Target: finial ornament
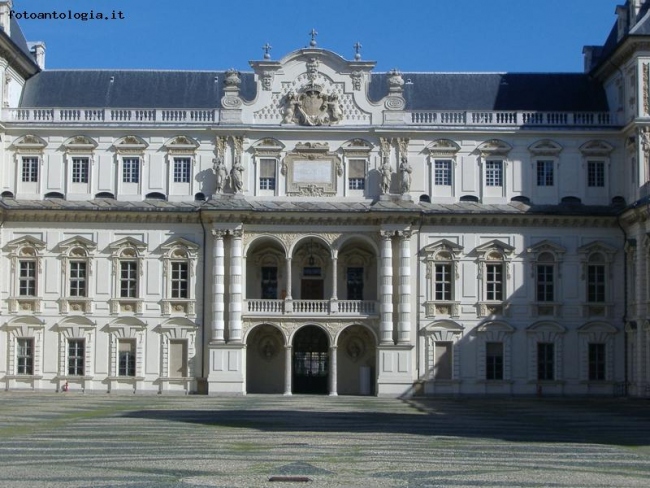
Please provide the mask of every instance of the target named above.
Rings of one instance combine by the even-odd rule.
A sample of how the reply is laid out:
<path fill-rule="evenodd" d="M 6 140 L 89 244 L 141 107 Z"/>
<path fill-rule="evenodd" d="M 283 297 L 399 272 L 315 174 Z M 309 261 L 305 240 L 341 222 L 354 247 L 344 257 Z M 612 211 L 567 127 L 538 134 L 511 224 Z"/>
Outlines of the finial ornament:
<path fill-rule="evenodd" d="M 315 47 L 317 44 L 316 39 L 316 35 L 317 37 L 318 33 L 313 27 L 312 29 L 309 34 L 310 34 L 311 38 L 310 45 L 311 47 Z"/>
<path fill-rule="evenodd" d="M 356 42 L 353 47 L 355 50 L 355 60 L 360 60 L 361 58 L 360 49 L 361 51 L 362 45 L 358 42 Z"/>
<path fill-rule="evenodd" d="M 264 51 L 264 59 L 270 59 L 270 52 L 272 48 L 272 46 L 267 42 L 262 48 Z"/>

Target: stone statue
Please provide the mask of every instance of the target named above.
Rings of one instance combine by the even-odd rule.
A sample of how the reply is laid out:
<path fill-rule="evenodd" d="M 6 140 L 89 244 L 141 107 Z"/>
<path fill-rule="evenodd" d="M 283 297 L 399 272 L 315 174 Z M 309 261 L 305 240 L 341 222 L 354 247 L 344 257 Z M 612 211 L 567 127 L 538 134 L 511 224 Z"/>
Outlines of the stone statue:
<path fill-rule="evenodd" d="M 390 186 L 392 173 L 392 169 L 390 164 L 388 158 L 384 158 L 383 163 L 380 169 L 381 177 L 381 190 L 382 194 L 388 194 L 390 190 Z"/>
<path fill-rule="evenodd" d="M 400 172 L 400 190 L 402 194 L 408 193 L 410 191 L 411 183 L 411 178 L 412 168 L 410 165 L 406 156 L 402 156 L 400 166 L 399 168 Z"/>
<path fill-rule="evenodd" d="M 286 105 L 284 110 L 283 119 L 283 123 L 286 124 L 293 123 L 295 115 L 296 107 L 300 103 L 297 94 L 292 91 L 287 94 L 286 99 Z"/>
<path fill-rule="evenodd" d="M 243 174 L 244 168 L 239 158 L 237 158 L 233 164 L 230 174 L 231 184 L 233 189 L 236 194 L 242 192 L 243 186 Z"/>
<path fill-rule="evenodd" d="M 226 167 L 221 158 L 216 158 L 218 159 L 213 159 L 213 168 L 216 176 L 215 191 L 217 193 L 222 193 L 224 188 L 225 181 L 227 176 L 227 171 Z"/>
<path fill-rule="evenodd" d="M 331 114 L 331 119 L 334 123 L 340 121 L 343 117 L 343 113 L 341 109 L 339 101 L 338 94 L 334 92 L 328 98 L 328 107 Z"/>

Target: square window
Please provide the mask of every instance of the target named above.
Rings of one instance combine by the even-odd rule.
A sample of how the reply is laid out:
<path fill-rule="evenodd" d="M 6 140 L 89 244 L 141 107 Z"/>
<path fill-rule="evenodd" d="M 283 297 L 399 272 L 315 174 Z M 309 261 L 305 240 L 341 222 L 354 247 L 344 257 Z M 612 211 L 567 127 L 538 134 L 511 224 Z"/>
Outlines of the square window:
<path fill-rule="evenodd" d="M 191 158 L 187 157 L 181 158 L 174 158 L 173 175 L 173 179 L 174 183 L 189 183 L 191 176 Z"/>
<path fill-rule="evenodd" d="M 30 338 L 18 338 L 16 346 L 16 357 L 17 361 L 16 366 L 16 374 L 23 375 L 34 375 L 34 339 Z"/>
<path fill-rule="evenodd" d="M 184 299 L 189 297 L 189 267 L 187 262 L 171 262 L 171 297 Z"/>
<path fill-rule="evenodd" d="M 554 186 L 554 162 L 551 160 L 537 160 L 537 186 Z"/>
<path fill-rule="evenodd" d="M 503 161 L 487 161 L 485 166 L 486 170 L 485 173 L 486 179 L 485 184 L 489 187 L 499 187 L 503 186 Z"/>
<path fill-rule="evenodd" d="M 119 376 L 135 377 L 136 371 L 136 345 L 135 340 L 129 339 L 125 340 L 119 340 L 118 343 L 119 360 L 118 373 Z"/>
<path fill-rule="evenodd" d="M 72 158 L 72 183 L 88 183 L 89 173 L 89 159 L 84 157 L 85 158 Z"/>
<path fill-rule="evenodd" d="M 363 300 L 364 280 L 363 276 L 364 272 L 364 267 L 348 267 L 346 275 L 347 285 L 347 300 Z"/>
<path fill-rule="evenodd" d="M 81 339 L 68 339 L 68 361 L 67 374 L 70 376 L 84 376 L 85 356 L 85 340 Z"/>
<path fill-rule="evenodd" d="M 36 296 L 36 261 L 19 261 L 19 296 Z"/>
<path fill-rule="evenodd" d="M 486 264 L 486 301 L 503 301 L 503 264 Z"/>
<path fill-rule="evenodd" d="M 537 265 L 537 302 L 554 302 L 554 265 Z"/>
<path fill-rule="evenodd" d="M 439 186 L 452 186 L 452 160 L 435 160 L 434 165 L 434 185 Z"/>
<path fill-rule="evenodd" d="M 555 379 L 554 362 L 554 343 L 537 343 L 537 379 L 543 381 L 551 381 Z"/>
<path fill-rule="evenodd" d="M 588 187 L 605 187 L 605 165 L 603 161 L 588 161 L 587 166 L 588 164 Z"/>
<path fill-rule="evenodd" d="M 503 380 L 503 367 L 504 361 L 503 346 L 503 342 L 486 342 L 486 380 Z"/>
<path fill-rule="evenodd" d="M 606 345 L 603 343 L 590 343 L 588 346 L 588 359 L 589 367 L 588 376 L 590 381 L 602 381 L 606 380 Z"/>
<path fill-rule="evenodd" d="M 434 299 L 438 301 L 452 301 L 452 268 L 451 264 L 435 264 L 435 294 Z"/>
<path fill-rule="evenodd" d="M 262 279 L 261 282 L 261 299 L 278 299 L 278 271 L 277 267 L 273 266 L 265 266 L 261 268 Z"/>
<path fill-rule="evenodd" d="M 276 159 L 260 159 L 260 166 L 259 189 L 262 190 L 275 190 L 276 186 L 276 178 L 275 174 L 276 168 Z"/>
<path fill-rule="evenodd" d="M 22 157 L 22 182 L 38 182 L 39 164 L 39 157 Z"/>
<path fill-rule="evenodd" d="M 587 301 L 591 303 L 601 303 L 605 302 L 605 265 L 592 265 L 587 265 Z"/>
<path fill-rule="evenodd" d="M 349 161 L 348 178 L 348 189 L 353 190 L 365 190 L 366 166 L 366 160 L 360 159 L 352 159 Z"/>
<path fill-rule="evenodd" d="M 137 298 L 138 296 L 137 290 L 138 280 L 138 263 L 134 261 L 122 261 L 120 264 L 121 271 L 120 288 L 120 297 L 125 298 Z"/>
<path fill-rule="evenodd" d="M 137 157 L 131 157 L 129 158 L 123 158 L 122 165 L 122 183 L 139 183 L 140 179 L 140 159 Z"/>
<path fill-rule="evenodd" d="M 69 297 L 87 297 L 87 283 L 86 279 L 87 263 L 82 261 L 71 261 L 69 264 L 70 271 L 69 282 Z"/>

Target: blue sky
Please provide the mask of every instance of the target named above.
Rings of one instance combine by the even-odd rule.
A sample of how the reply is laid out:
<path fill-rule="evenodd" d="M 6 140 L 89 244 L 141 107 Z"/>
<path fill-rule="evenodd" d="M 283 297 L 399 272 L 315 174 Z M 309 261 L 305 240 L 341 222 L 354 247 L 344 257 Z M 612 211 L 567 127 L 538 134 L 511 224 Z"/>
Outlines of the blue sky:
<path fill-rule="evenodd" d="M 28 41 L 43 40 L 47 45 L 46 68 L 111 68 L 221 70 L 232 68 L 249 71 L 248 60 L 263 58 L 262 45 L 272 44 L 271 59 L 279 60 L 287 53 L 310 44 L 309 30 L 316 28 L 318 47 L 332 50 L 349 59 L 354 57 L 353 45 L 358 41 L 363 45 L 362 59 L 377 61 L 376 72 L 397 68 L 403 71 L 498 71 L 533 72 L 540 71 L 573 72 L 582 71 L 582 49 L 584 45 L 603 44 L 615 20 L 614 9 L 625 0 L 327 0 L 320 2 L 296 0 L 14 0 L 14 10 L 33 12 L 103 12 L 122 11 L 125 19 L 88 21 L 60 20 L 19 20 Z"/>

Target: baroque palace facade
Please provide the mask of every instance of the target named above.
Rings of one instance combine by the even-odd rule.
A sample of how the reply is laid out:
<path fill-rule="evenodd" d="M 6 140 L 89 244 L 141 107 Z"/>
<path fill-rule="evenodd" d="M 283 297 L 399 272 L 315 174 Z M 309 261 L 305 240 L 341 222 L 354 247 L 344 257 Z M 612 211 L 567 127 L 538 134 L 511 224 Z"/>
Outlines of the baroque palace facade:
<path fill-rule="evenodd" d="M 631 0 L 617 9 L 616 23 L 604 46 L 585 47 L 585 73 L 374 73 L 375 63 L 355 55 L 351 61 L 318 46 L 312 33 L 311 45 L 273 61 L 268 52 L 247 71 L 201 71 L 45 70 L 43 43 L 28 44 L 10 14 L 11 0 L 0 2 L 1 119 L 0 124 L 0 381 L 7 390 L 240 394 L 253 393 L 305 393 L 378 395 L 441 394 L 575 394 L 648 396 L 650 367 L 648 193 L 650 138 L 650 2 Z"/>

